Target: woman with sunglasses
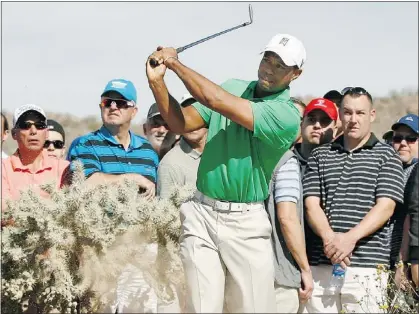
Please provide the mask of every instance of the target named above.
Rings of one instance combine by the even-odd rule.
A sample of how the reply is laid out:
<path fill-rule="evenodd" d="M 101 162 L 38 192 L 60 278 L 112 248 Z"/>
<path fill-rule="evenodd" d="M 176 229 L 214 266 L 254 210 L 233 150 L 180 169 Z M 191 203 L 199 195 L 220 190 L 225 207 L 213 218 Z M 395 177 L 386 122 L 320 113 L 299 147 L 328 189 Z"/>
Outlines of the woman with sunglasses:
<path fill-rule="evenodd" d="M 403 163 L 405 184 L 410 178 L 413 169 L 418 159 L 418 152 L 419 144 L 418 140 L 419 134 L 419 119 L 417 115 L 413 114 L 409 114 L 404 116 L 392 125 L 393 136 L 392 137 L 392 145 L 398 154 Z M 395 283 L 400 286 L 403 277 L 405 277 L 407 269 L 406 265 L 408 260 L 408 234 L 410 218 L 407 216 L 408 212 L 407 208 L 409 203 L 406 197 L 406 190 L 405 195 L 404 204 L 398 204 L 392 219 L 393 224 L 392 241 L 391 267 L 395 272 Z M 409 187 L 406 185 L 405 190 Z"/>
<path fill-rule="evenodd" d="M 61 124 L 54 120 L 48 118 L 47 125 L 49 131 L 48 134 L 48 138 L 45 142 L 44 146 L 44 150 L 48 153 L 48 156 L 56 157 L 62 159 L 65 155 L 65 132 Z"/>

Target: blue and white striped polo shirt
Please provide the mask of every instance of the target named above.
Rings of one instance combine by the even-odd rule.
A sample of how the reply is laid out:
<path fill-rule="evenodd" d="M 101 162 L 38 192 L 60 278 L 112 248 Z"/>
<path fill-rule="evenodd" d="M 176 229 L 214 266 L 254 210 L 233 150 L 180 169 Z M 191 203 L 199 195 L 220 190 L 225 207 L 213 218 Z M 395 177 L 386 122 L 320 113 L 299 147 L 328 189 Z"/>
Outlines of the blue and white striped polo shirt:
<path fill-rule="evenodd" d="M 97 172 L 112 174 L 137 173 L 156 183 L 157 169 L 159 161 L 158 156 L 148 141 L 144 138 L 135 134 L 130 131 L 130 144 L 127 150 L 112 136 L 106 127 L 102 126 L 99 130 L 89 133 L 74 140 L 71 145 L 66 159 L 71 162 L 75 160 L 79 160 L 83 162 L 86 178 Z"/>

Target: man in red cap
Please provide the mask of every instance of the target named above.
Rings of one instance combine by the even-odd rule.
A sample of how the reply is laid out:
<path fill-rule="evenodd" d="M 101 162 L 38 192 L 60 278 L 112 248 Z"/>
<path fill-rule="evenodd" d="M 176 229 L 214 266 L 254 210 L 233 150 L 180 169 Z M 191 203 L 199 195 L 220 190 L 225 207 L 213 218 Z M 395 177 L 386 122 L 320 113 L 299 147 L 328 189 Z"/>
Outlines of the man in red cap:
<path fill-rule="evenodd" d="M 320 145 L 331 142 L 336 135 L 337 129 L 338 112 L 336 106 L 332 101 L 322 98 L 315 98 L 306 107 L 303 114 L 303 119 L 301 123 L 301 132 L 302 142 L 295 145 L 293 152 L 299 159 L 301 170 L 301 174 L 303 177 L 307 161 L 313 149 Z"/>
<path fill-rule="evenodd" d="M 274 170 L 270 187 L 270 196 L 265 205 L 268 212 L 273 230 L 272 238 L 274 250 L 275 284 L 276 301 L 278 312 L 298 313 L 299 302 L 304 303 L 310 298 L 313 288 L 313 280 L 306 252 L 306 247 L 304 242 L 309 243 L 309 237 L 304 241 L 303 224 L 304 226 L 303 194 L 301 182 L 308 157 L 314 148 L 324 143 L 331 142 L 336 130 L 336 122 L 338 114 L 336 107 L 333 102 L 319 97 L 302 108 L 302 117 L 301 128 L 302 142 L 294 145 L 294 153 L 289 151 L 281 158 Z"/>

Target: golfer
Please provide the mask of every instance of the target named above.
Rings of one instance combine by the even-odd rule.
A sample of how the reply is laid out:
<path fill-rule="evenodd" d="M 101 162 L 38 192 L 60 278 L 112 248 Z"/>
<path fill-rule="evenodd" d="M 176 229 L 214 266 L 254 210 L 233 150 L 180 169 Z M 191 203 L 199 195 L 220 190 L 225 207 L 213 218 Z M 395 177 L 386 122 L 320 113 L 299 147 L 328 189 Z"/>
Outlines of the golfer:
<path fill-rule="evenodd" d="M 181 256 L 185 272 L 187 289 L 187 312 L 221 313 L 225 299 L 228 312 L 275 312 L 273 254 L 271 242 L 271 225 L 263 204 L 268 195 L 268 184 L 275 166 L 286 150 L 290 148 L 297 136 L 300 120 L 299 112 L 290 99 L 289 83 L 300 76 L 306 57 L 306 53 L 302 43 L 292 35 L 277 34 L 264 49 L 258 72 L 258 80 L 249 82 L 232 78 L 219 86 L 181 63 L 174 48 L 158 48 L 147 60 L 146 69 L 149 84 L 161 114 L 173 132 L 181 134 L 208 127 L 207 143 L 198 169 L 197 190 L 192 201 L 182 205 L 181 212 L 182 231 L 180 240 Z M 183 109 L 171 95 L 165 85 L 164 76 L 167 68 L 173 71 L 182 81 L 188 91 L 198 102 Z M 150 58 L 159 62 L 155 68 L 150 65 Z"/>

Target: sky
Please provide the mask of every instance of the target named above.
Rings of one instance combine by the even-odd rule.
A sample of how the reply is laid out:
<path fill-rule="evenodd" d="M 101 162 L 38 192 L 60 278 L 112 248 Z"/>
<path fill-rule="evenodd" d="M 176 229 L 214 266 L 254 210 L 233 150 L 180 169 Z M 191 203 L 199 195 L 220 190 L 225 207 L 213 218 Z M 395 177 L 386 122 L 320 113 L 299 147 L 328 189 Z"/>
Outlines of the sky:
<path fill-rule="evenodd" d="M 418 89 L 418 2 L 187 2 L 87 2 L 9 2 L 3 3 L 1 12 L 2 34 L 1 102 L 2 110 L 11 112 L 20 105 L 33 102 L 48 111 L 68 113 L 81 117 L 99 114 L 100 95 L 109 79 L 121 78 L 132 80 L 137 89 L 139 112 L 134 121 L 141 123 L 154 100 L 145 76 L 145 61 L 158 45 L 178 47 L 239 24 L 248 20 L 248 3 L 253 5 L 254 23 L 181 52 L 179 58 L 183 63 L 218 84 L 230 78 L 257 80 L 257 70 L 261 57 L 260 52 L 276 33 L 292 34 L 302 41 L 307 51 L 307 58 L 302 75 L 291 84 L 291 96 L 311 95 L 319 97 L 331 89 L 341 89 L 347 86 L 363 86 L 374 96 L 385 96 L 391 91 L 405 88 Z M 173 96 L 179 100 L 187 91 L 178 77 L 168 70 L 165 80 Z"/>

